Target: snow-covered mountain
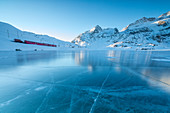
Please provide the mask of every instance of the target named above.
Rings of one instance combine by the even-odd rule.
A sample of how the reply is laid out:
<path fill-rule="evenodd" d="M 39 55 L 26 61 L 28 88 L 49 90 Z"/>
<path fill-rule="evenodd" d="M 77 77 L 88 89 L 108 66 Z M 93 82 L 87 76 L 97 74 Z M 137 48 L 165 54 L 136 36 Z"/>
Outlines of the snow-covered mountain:
<path fill-rule="evenodd" d="M 50 50 L 63 49 L 75 47 L 75 44 L 68 42 L 62 41 L 50 36 L 44 35 L 35 34 L 30 32 L 22 31 L 9 24 L 2 22 L 0 22 L 0 50 L 14 50 L 18 49 L 23 50 Z M 14 39 L 19 39 L 23 41 L 26 40 L 36 42 L 42 43 L 53 44 L 57 46 L 58 47 L 52 47 L 36 45 L 29 44 L 19 43 L 14 42 Z"/>
<path fill-rule="evenodd" d="M 118 49 L 122 48 L 123 49 L 130 49 L 128 48 L 137 49 L 170 49 L 170 11 L 168 12 L 163 14 L 156 18 L 148 18 L 144 17 L 130 24 L 124 28 L 119 32 L 117 28 L 107 28 L 103 29 L 98 25 L 93 28 L 92 29 L 81 34 L 72 41 L 72 43 L 59 40 L 53 37 L 47 36 L 48 35 L 43 35 L 35 34 L 30 32 L 22 31 L 9 24 L 1 22 L 0 23 L 0 50 L 14 50 L 18 49 L 23 50 L 51 50 L 62 49 L 75 48 L 82 47 L 80 48 L 95 49 L 107 49 L 111 48 Z M 36 45 L 29 44 L 19 43 L 14 42 L 14 39 L 19 39 L 23 41 L 26 40 L 40 43 L 51 44 L 56 45 L 56 47 L 52 47 Z"/>
<path fill-rule="evenodd" d="M 103 29 L 98 25 L 93 28 L 92 29 L 81 34 L 72 41 L 72 43 L 74 43 L 80 46 L 87 48 L 99 49 L 108 48 L 120 48 L 127 49 L 125 48 L 144 49 L 170 49 L 170 11 L 168 12 L 163 14 L 157 18 L 148 18 L 144 17 L 130 24 L 119 32 L 117 28 L 111 28 Z"/>
<path fill-rule="evenodd" d="M 111 28 L 103 29 L 98 25 L 96 26 L 90 30 L 85 32 L 85 33 L 80 34 L 77 38 L 75 38 L 72 42 L 81 46 L 89 47 L 92 48 L 90 47 L 95 47 L 99 45 L 100 45 L 100 49 L 102 45 L 104 48 L 107 44 L 103 42 L 110 41 L 113 37 L 117 37 L 117 36 L 119 33 L 117 28 L 113 28 L 115 29 Z"/>

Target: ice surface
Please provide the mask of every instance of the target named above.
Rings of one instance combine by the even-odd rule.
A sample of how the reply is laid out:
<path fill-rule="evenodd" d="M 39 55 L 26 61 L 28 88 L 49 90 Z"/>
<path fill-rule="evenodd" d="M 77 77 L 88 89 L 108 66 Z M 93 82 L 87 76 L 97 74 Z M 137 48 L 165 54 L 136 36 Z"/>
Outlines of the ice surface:
<path fill-rule="evenodd" d="M 76 51 L 46 51 L 4 52 L 0 52 L 0 113 L 57 113 L 103 113 L 126 112 L 169 112 L 170 106 L 170 61 L 164 61 L 152 60 L 155 59 L 170 59 L 170 51 L 80 51 Z"/>

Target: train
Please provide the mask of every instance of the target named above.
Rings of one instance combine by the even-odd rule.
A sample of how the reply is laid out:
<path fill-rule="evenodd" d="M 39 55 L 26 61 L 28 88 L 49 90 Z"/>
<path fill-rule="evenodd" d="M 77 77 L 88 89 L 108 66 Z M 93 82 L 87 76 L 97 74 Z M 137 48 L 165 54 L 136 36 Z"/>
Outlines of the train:
<path fill-rule="evenodd" d="M 14 42 L 20 43 L 29 44 L 38 45 L 45 46 L 58 47 L 56 45 L 52 44 L 42 43 L 31 41 L 25 40 L 23 41 L 19 39 L 14 39 Z"/>

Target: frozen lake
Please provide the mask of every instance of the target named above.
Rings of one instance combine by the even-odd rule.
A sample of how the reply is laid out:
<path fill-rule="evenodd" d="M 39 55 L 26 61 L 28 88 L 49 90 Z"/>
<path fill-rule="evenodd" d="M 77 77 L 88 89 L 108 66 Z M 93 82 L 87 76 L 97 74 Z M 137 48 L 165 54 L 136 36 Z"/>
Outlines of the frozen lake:
<path fill-rule="evenodd" d="M 127 112 L 133 113 L 134 112 L 170 112 L 170 51 L 131 51 L 44 51 L 22 52 L 0 52 L 0 113 L 104 113 Z"/>

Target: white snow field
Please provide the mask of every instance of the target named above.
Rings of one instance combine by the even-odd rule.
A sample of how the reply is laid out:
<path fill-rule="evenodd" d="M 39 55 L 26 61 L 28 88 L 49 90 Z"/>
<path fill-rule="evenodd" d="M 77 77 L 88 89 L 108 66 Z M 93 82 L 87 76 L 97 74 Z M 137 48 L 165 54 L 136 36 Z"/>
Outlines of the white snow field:
<path fill-rule="evenodd" d="M 170 69 L 170 54 L 166 51 L 73 51 L 67 50 L 69 51 L 16 51 L 10 52 L 8 51 L 0 52 L 0 113 L 117 113 L 121 112 L 136 113 L 169 113 L 170 107 L 170 75 L 169 77 Z M 166 59 L 166 61 L 160 59 Z"/>
<path fill-rule="evenodd" d="M 9 24 L 2 22 L 0 22 L 0 51 L 15 51 L 16 49 L 25 50 L 51 50 L 64 49 L 71 48 L 76 45 L 75 44 L 68 42 L 62 41 L 50 36 L 44 35 L 35 34 L 30 32 L 22 31 L 16 28 Z M 19 43 L 14 42 L 14 39 L 19 39 L 23 41 L 25 40 L 30 41 L 38 42 L 40 43 L 44 43 L 53 44 L 57 46 L 58 47 L 52 47 L 36 45 L 27 44 Z"/>

